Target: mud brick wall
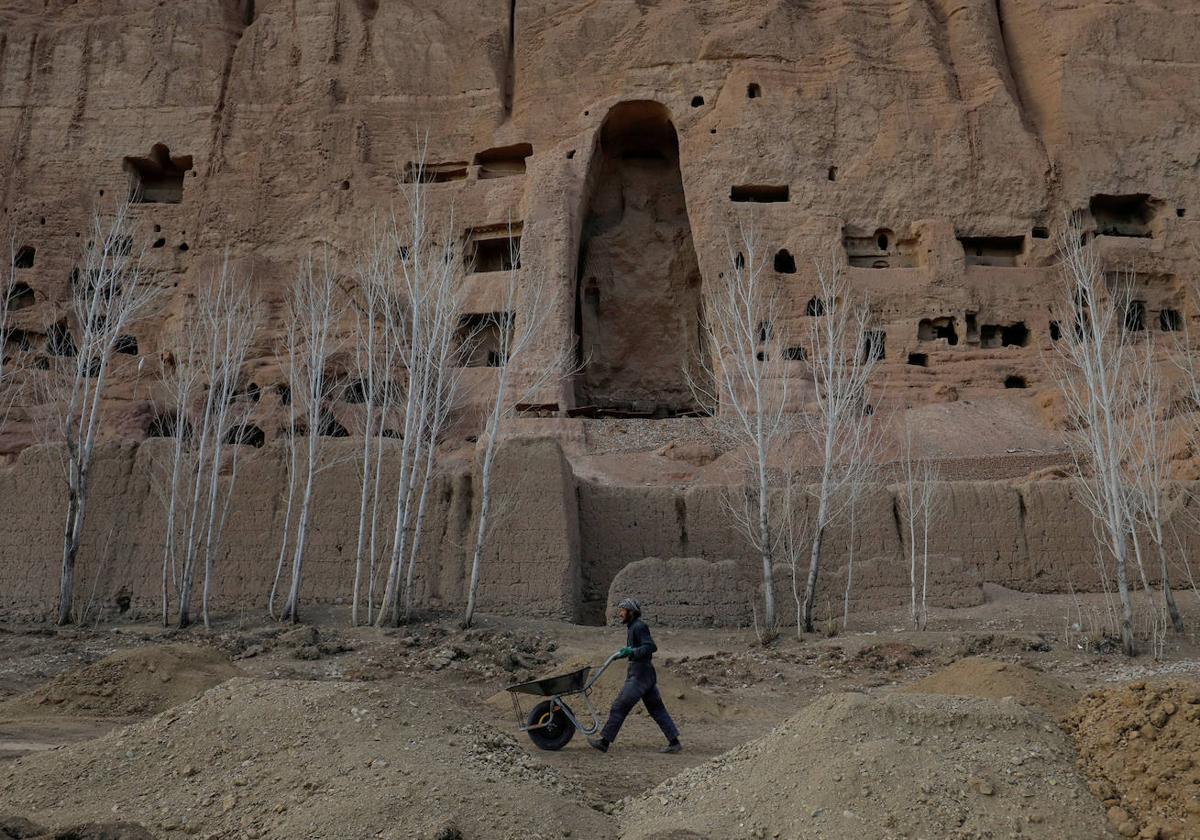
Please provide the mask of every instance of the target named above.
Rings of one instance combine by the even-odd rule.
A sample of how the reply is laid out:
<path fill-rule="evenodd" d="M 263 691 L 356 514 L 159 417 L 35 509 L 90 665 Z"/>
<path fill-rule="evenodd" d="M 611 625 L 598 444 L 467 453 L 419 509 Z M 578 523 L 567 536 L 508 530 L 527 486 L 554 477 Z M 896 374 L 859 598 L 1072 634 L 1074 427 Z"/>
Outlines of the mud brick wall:
<path fill-rule="evenodd" d="M 578 574 L 573 481 L 559 445 L 553 440 L 504 442 L 499 449 L 493 475 L 500 498 L 496 535 L 484 564 L 481 608 L 573 618 Z M 110 601 L 117 592 L 129 593 L 138 605 L 153 610 L 160 595 L 166 508 L 158 493 L 169 454 L 165 440 L 139 445 L 103 447 L 97 454 L 85 534 L 76 574 L 78 599 Z M 17 463 L 0 469 L 0 605 L 43 609 L 57 599 L 66 490 L 57 453 L 45 448 L 25 449 Z M 285 510 L 286 469 L 283 449 L 269 446 L 243 458 L 214 579 L 213 602 L 218 610 L 264 609 L 279 557 Z M 318 478 L 301 588 L 306 603 L 348 603 L 352 595 L 359 512 L 359 475 L 354 441 L 331 440 L 324 449 L 324 466 Z M 430 607 L 456 607 L 464 603 L 474 536 L 476 493 L 469 470 L 440 475 L 429 495 L 426 525 L 414 582 L 415 602 Z M 384 488 L 397 484 L 397 459 L 385 459 Z M 380 510 L 384 529 L 389 530 L 396 509 L 390 495 Z"/>
<path fill-rule="evenodd" d="M 689 607 L 720 602 L 739 616 L 759 581 L 759 559 L 730 519 L 728 489 L 714 486 L 672 488 L 607 484 L 577 478 L 555 438 L 514 438 L 501 443 L 493 473 L 495 513 L 483 567 L 480 608 L 494 613 L 518 612 L 600 623 L 611 594 L 619 589 L 678 611 L 682 622 L 708 621 L 689 615 Z M 978 583 L 990 582 L 1029 592 L 1094 591 L 1103 585 L 1091 520 L 1067 481 L 1022 482 L 946 482 L 935 488 L 936 514 L 930 540 L 935 603 L 970 603 Z M 104 601 L 123 591 L 147 609 L 157 603 L 162 571 L 165 507 L 159 495 L 167 453 L 165 440 L 104 447 L 98 453 L 77 580 L 78 598 Z M 0 468 L 0 605 L 44 609 L 57 599 L 65 492 L 58 452 L 41 446 L 25 450 L 15 464 Z M 276 569 L 283 526 L 286 478 L 283 450 L 269 445 L 244 458 L 216 571 L 213 595 L 217 609 L 262 609 Z M 351 598 L 359 505 L 355 442 L 334 440 L 325 448 L 309 536 L 302 594 L 308 603 L 346 603 Z M 432 490 L 413 592 L 418 605 L 455 609 L 465 603 L 478 506 L 478 470 L 467 465 L 439 476 Z M 868 492 L 856 507 L 855 554 L 859 575 L 854 595 L 862 608 L 889 601 L 907 581 L 907 536 L 898 514 L 896 486 Z M 825 536 L 819 607 L 827 612 L 840 602 L 848 555 L 850 525 L 843 517 Z M 1193 483 L 1177 486 L 1171 559 L 1177 585 L 1187 581 L 1182 559 L 1200 552 L 1200 541 L 1191 525 L 1198 512 Z M 799 493 L 792 498 L 797 521 L 811 521 L 813 498 Z M 790 567 L 779 557 L 780 592 L 790 593 Z M 396 481 L 396 459 L 386 459 L 385 486 Z M 1156 563 L 1147 562 L 1147 581 L 1153 586 L 1160 579 Z M 390 499 L 383 505 L 382 520 L 389 523 L 394 513 Z M 683 558 L 643 564 L 646 558 Z M 658 574 L 674 569 L 678 580 Z M 806 571 L 807 555 L 797 561 Z"/>

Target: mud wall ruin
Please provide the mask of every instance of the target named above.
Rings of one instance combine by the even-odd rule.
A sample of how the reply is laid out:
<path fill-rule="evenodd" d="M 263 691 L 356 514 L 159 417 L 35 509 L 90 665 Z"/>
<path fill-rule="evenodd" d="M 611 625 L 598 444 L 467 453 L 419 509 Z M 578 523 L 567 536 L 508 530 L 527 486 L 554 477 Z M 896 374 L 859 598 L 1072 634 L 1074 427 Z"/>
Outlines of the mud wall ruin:
<path fill-rule="evenodd" d="M 665 488 L 605 484 L 577 477 L 554 438 L 515 439 L 501 444 L 493 480 L 506 503 L 483 568 L 480 608 L 493 612 L 551 616 L 588 623 L 603 623 L 610 596 L 628 585 L 642 601 L 660 604 L 660 620 L 682 624 L 745 623 L 758 582 L 758 561 L 728 519 L 724 487 Z M 1090 518 L 1075 499 L 1070 481 L 1017 482 L 942 482 L 935 491 L 942 516 L 931 536 L 934 603 L 964 605 L 983 582 L 1029 592 L 1096 591 L 1102 586 Z M 98 463 L 94 516 L 89 519 L 78 579 L 81 600 L 110 606 L 120 596 L 153 615 L 161 587 L 163 507 L 153 488 L 163 451 L 161 442 L 106 448 Z M 52 606 L 57 595 L 57 569 L 63 511 L 59 462 L 42 449 L 30 449 L 16 465 L 0 468 L 0 498 L 38 498 L 42 503 L 14 506 L 0 524 L 0 606 L 34 611 Z M 244 464 L 215 581 L 214 607 L 222 612 L 264 609 L 278 554 L 283 512 L 278 500 L 261 490 L 282 479 L 284 452 L 268 447 Z M 331 444 L 325 482 L 317 496 L 304 581 L 306 602 L 345 605 L 351 600 L 358 518 L 355 470 L 345 441 Z M 415 602 L 423 608 L 456 609 L 465 604 L 475 517 L 473 472 L 467 467 L 441 477 L 431 498 L 430 525 L 417 571 Z M 903 604 L 907 595 L 907 548 L 894 516 L 895 488 L 879 488 L 862 500 L 856 536 L 856 605 L 873 608 Z M 844 583 L 848 526 L 843 522 L 829 531 L 818 611 L 837 612 Z M 1200 502 L 1200 489 L 1190 483 L 1172 519 L 1189 522 Z M 1179 528 L 1181 552 L 1193 557 L 1200 547 L 1195 529 Z M 776 571 L 781 593 L 790 591 L 790 570 L 781 562 Z M 800 496 L 798 516 L 809 517 L 809 498 Z M 662 568 L 687 571 L 686 576 L 663 576 Z"/>

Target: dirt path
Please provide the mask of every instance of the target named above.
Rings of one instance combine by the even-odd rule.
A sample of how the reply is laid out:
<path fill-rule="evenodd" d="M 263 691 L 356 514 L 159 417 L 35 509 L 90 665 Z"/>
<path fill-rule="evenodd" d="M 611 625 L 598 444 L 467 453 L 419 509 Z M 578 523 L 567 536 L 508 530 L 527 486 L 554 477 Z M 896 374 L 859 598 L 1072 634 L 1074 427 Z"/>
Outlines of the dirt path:
<path fill-rule="evenodd" d="M 316 836 L 424 838 L 641 837 L 873 836 L 870 830 L 950 837 L 960 817 L 979 834 L 1092 839 L 1107 810 L 1133 825 L 1188 813 L 1186 795 L 1168 812 L 1137 804 L 1146 793 L 1084 778 L 1052 718 L 1088 691 L 1169 677 L 1177 683 L 1200 678 L 1196 641 L 1172 637 L 1164 658 L 1128 660 L 1062 619 L 1095 606 L 1055 596 L 1028 596 L 996 589 L 981 607 L 936 613 L 930 631 L 913 632 L 901 611 L 856 617 L 854 631 L 833 637 L 782 637 L 763 647 L 752 632 L 655 628 L 660 689 L 682 732 L 683 754 L 660 755 L 662 736 L 644 711 L 633 714 L 607 756 L 590 749 L 580 734 L 561 752 L 540 752 L 518 730 L 504 685 L 601 661 L 624 640 L 620 629 L 491 617 L 464 634 L 449 617 L 393 630 L 349 629 L 338 611 L 314 615 L 316 626 L 228 623 L 209 633 L 133 625 L 59 633 L 40 627 L 7 627 L 0 637 L 0 776 L 0 809 L 56 826 L 120 818 L 163 838 Z M 869 786 L 800 784 L 836 745 L 874 763 L 828 766 L 828 778 L 862 769 L 880 774 Z M 737 756 L 750 755 L 788 781 L 723 800 L 720 791 L 740 786 Z M 1124 747 L 1100 738 L 1090 748 L 1092 765 L 1116 776 Z M 623 677 L 620 664 L 597 683 L 594 704 L 602 719 Z M 938 782 L 908 789 L 922 755 L 939 749 Z M 1057 796 L 1067 789 L 1079 792 L 1078 811 L 1053 811 Z M 1107 705 L 1097 704 L 1086 731 L 1104 733 Z M 988 731 L 1007 733 L 1008 752 L 988 747 Z M 908 741 L 891 736 L 888 721 L 907 721 Z M 1195 603 L 1182 598 L 1190 627 L 1200 619 Z M 801 739 L 803 756 L 783 747 L 781 738 Z M 686 815 L 705 812 L 713 834 Z M 1174 716 L 1178 727 L 1200 719 L 1190 713 Z M 1018 825 L 1001 817 L 1014 809 L 1024 815 Z M 1173 743 L 1192 743 L 1191 736 L 1172 730 Z M 1013 752 L 1036 742 L 1034 757 Z M 942 741 L 946 731 L 975 735 Z"/>

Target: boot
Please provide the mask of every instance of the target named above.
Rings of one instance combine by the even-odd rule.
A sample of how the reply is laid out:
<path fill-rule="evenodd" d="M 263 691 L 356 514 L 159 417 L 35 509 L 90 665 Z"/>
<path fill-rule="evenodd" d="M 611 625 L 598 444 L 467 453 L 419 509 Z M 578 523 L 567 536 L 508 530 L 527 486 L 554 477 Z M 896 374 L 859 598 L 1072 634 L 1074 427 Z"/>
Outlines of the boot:
<path fill-rule="evenodd" d="M 665 754 L 676 754 L 682 752 L 682 747 L 677 737 L 671 740 L 664 747 L 660 748 L 659 752 Z"/>
<path fill-rule="evenodd" d="M 592 747 L 604 753 L 607 753 L 609 746 L 609 741 L 603 737 L 597 738 L 588 738 L 588 744 Z"/>

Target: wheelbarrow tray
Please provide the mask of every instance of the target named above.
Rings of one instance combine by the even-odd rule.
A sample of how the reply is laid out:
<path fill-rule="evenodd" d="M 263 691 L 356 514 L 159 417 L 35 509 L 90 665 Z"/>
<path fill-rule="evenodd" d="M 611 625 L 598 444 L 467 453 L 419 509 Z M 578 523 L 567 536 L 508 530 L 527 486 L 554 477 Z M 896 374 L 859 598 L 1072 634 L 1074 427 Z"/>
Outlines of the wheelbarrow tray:
<path fill-rule="evenodd" d="M 573 672 L 511 685 L 505 688 L 507 692 L 547 697 L 581 692 L 586 684 L 591 667 L 587 666 Z"/>

